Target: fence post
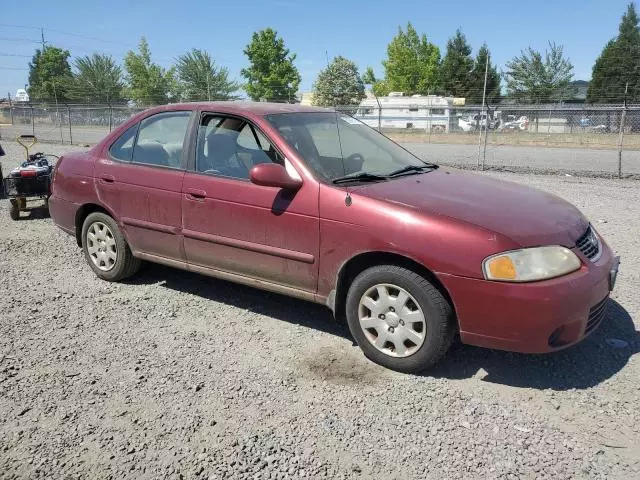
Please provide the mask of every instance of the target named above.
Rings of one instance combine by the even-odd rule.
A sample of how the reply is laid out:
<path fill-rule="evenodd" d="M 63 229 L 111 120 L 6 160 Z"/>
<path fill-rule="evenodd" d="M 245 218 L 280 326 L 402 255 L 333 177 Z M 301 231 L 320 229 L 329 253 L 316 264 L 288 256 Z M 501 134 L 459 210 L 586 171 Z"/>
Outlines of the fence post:
<path fill-rule="evenodd" d="M 626 117 L 627 105 L 628 82 L 627 81 L 625 88 L 623 108 L 621 116 L 619 136 L 618 149 L 618 178 L 622 178 L 622 153 L 624 138 L 624 129 Z"/>
<path fill-rule="evenodd" d="M 68 122 L 69 129 L 70 141 L 71 146 L 73 143 L 72 135 L 71 116 L 71 112 L 69 104 L 68 106 L 67 104 Z"/>
<path fill-rule="evenodd" d="M 627 108 L 626 107 L 626 102 L 624 103 L 621 115 L 620 127 L 619 131 L 618 152 L 618 177 L 621 178 L 622 176 L 622 153 L 624 138 L 624 132 Z"/>
<path fill-rule="evenodd" d="M 63 131 L 62 122 L 59 110 L 59 106 L 57 102 L 56 104 L 56 120 L 58 123 L 60 133 L 61 143 L 62 144 L 64 144 Z"/>
<path fill-rule="evenodd" d="M 14 123 L 13 105 L 12 104 L 11 95 L 9 91 L 8 94 L 8 98 L 9 106 L 11 121 L 11 125 L 15 124 Z"/>
<path fill-rule="evenodd" d="M 109 105 L 109 132 L 113 131 L 112 130 L 113 124 L 113 110 L 111 105 Z"/>
<path fill-rule="evenodd" d="M 35 135 L 35 125 L 34 116 L 33 105 L 31 105 L 30 108 L 31 119 L 32 127 L 32 135 L 36 136 Z"/>
<path fill-rule="evenodd" d="M 485 131 L 484 144 L 483 151 L 482 168 L 483 172 L 485 170 L 486 162 L 486 153 L 487 145 L 488 133 L 489 133 L 488 129 L 489 117 L 489 113 L 487 112 Z"/>
<path fill-rule="evenodd" d="M 382 108 L 381 103 L 378 98 L 375 94 L 373 95 L 378 105 L 378 130 L 380 133 L 381 129 L 381 122 Z"/>

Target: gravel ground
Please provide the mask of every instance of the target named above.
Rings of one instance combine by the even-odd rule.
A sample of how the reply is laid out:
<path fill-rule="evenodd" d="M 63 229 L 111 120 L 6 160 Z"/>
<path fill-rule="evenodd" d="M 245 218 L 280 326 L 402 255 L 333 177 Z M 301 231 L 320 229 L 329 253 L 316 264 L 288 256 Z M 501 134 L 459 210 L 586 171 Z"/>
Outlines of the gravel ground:
<path fill-rule="evenodd" d="M 322 307 L 164 267 L 148 265 L 134 279 L 119 285 L 97 280 L 72 240 L 42 214 L 14 223 L 9 218 L 7 200 L 0 201 L 0 478 L 385 478 L 396 479 L 487 478 L 638 478 L 640 474 L 640 326 L 640 258 L 636 236 L 640 228 L 640 186 L 639 182 L 491 173 L 497 177 L 529 184 L 558 194 L 580 206 L 623 257 L 619 281 L 603 326 L 579 346 L 550 355 L 522 355 L 456 345 L 437 369 L 423 376 L 401 375 L 367 362 L 342 326 Z M 17 162 L 19 150 L 4 144 L 9 156 L 1 160 L 6 170 Z M 67 147 L 46 146 L 44 150 L 53 153 Z"/>

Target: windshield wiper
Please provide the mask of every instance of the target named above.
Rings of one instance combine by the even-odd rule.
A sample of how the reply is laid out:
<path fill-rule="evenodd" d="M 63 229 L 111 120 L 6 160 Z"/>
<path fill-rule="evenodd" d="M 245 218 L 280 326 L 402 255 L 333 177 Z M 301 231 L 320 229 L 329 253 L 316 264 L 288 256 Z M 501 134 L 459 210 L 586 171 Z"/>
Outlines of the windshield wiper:
<path fill-rule="evenodd" d="M 380 175 L 364 172 L 348 175 L 342 177 L 338 177 L 332 180 L 332 183 L 337 184 L 345 183 L 362 181 L 363 182 L 370 182 L 387 180 L 387 176 Z"/>
<path fill-rule="evenodd" d="M 438 168 L 438 165 L 432 164 L 426 164 L 421 166 L 409 165 L 401 168 L 390 173 L 388 176 L 392 178 L 394 177 L 412 174 L 422 173 L 428 170 L 434 170 Z"/>

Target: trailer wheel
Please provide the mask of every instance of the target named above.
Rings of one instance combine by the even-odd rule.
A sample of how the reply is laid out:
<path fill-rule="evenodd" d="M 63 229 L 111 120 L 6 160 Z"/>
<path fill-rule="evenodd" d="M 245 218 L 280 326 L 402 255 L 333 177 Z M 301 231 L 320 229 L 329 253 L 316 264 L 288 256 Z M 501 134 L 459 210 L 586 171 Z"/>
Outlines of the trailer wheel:
<path fill-rule="evenodd" d="M 10 210 L 10 218 L 15 221 L 19 220 L 20 218 L 20 209 L 19 202 L 15 199 L 11 199 L 10 201 L 11 205 Z"/>

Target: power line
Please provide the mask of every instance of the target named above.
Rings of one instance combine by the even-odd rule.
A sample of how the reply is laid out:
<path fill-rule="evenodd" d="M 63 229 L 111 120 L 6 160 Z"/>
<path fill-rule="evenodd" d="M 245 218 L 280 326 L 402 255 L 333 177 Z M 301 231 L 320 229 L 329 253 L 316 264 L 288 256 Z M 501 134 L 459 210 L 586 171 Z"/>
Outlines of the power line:
<path fill-rule="evenodd" d="M 79 38 L 97 41 L 105 43 L 117 44 L 118 45 L 128 46 L 127 43 L 111 40 L 104 39 L 102 38 L 73 33 L 63 31 L 56 29 L 47 28 L 46 30 L 49 32 L 57 33 L 62 35 L 71 36 Z"/>
<path fill-rule="evenodd" d="M 12 28 L 16 28 L 31 29 L 39 30 L 39 27 L 37 27 L 21 25 L 10 24 L 0 23 L 0 27 Z"/>
<path fill-rule="evenodd" d="M 17 28 L 37 30 L 49 32 L 56 33 L 67 36 L 71 36 L 86 39 L 108 43 L 126 45 L 125 43 L 117 41 L 91 36 L 75 33 L 65 31 L 53 28 L 48 28 L 32 26 L 11 24 L 0 23 L 0 27 L 13 28 Z"/>
<path fill-rule="evenodd" d="M 20 38 L 4 37 L 0 37 L 0 41 L 10 41 L 14 42 L 33 43 L 41 43 L 41 40 L 37 40 L 26 38 Z"/>

